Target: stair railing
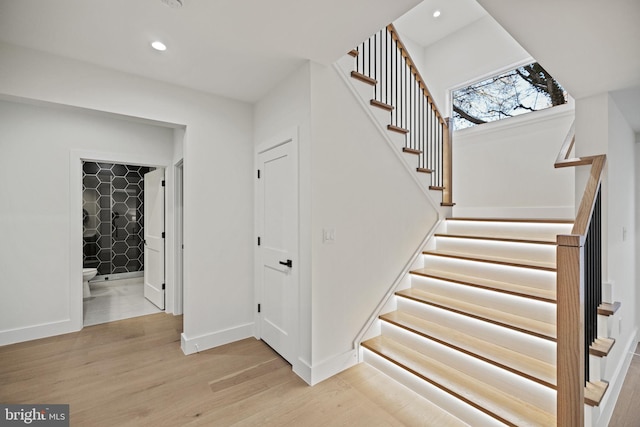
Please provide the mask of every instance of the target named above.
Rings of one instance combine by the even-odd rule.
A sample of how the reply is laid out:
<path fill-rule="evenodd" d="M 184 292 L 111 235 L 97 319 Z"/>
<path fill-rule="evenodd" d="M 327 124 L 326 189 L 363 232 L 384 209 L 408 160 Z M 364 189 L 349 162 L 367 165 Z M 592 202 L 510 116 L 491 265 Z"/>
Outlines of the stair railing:
<path fill-rule="evenodd" d="M 571 234 L 557 235 L 557 426 L 584 426 L 584 391 L 589 381 L 589 349 L 597 337 L 597 310 L 602 301 L 602 269 L 601 212 L 600 199 L 602 175 L 606 159 L 605 155 L 574 158 L 568 158 L 575 142 L 573 125 L 555 164 L 555 168 L 587 165 L 591 165 L 590 173 Z"/>
<path fill-rule="evenodd" d="M 394 26 L 390 24 L 357 47 L 356 62 L 356 72 L 375 80 L 374 91 L 374 99 L 378 106 L 391 110 L 391 123 L 389 128 L 406 134 L 405 148 L 419 151 L 419 169 L 431 174 L 431 189 L 443 190 L 443 205 L 452 206 L 452 192 L 451 143 L 452 127 L 449 119 L 443 118 L 415 64 L 401 40 Z"/>

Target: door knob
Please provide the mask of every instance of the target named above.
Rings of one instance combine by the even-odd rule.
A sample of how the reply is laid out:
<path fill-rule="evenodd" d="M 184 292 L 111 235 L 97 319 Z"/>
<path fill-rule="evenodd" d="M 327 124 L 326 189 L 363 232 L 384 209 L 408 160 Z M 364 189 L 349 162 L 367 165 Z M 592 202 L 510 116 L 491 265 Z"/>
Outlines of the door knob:
<path fill-rule="evenodd" d="M 286 266 L 290 268 L 292 268 L 292 260 L 288 259 L 286 262 L 282 261 L 279 262 L 279 264 Z"/>

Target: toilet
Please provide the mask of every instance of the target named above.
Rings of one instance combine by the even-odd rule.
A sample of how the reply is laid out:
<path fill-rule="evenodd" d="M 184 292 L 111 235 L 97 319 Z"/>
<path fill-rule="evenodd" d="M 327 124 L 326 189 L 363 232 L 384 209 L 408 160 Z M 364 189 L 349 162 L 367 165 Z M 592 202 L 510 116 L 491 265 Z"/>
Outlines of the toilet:
<path fill-rule="evenodd" d="M 83 298 L 88 298 L 92 295 L 90 293 L 89 280 L 90 280 L 96 276 L 97 272 L 97 268 L 83 268 Z"/>

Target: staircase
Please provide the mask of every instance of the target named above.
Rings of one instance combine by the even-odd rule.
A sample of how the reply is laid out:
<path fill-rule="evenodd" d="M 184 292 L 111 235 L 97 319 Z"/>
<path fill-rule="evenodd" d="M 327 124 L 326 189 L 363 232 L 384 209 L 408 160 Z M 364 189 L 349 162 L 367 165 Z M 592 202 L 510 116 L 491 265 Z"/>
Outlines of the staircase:
<path fill-rule="evenodd" d="M 408 280 L 400 280 L 392 298 L 381 302 L 378 319 L 364 329 L 355 342 L 361 342 L 363 360 L 407 386 L 466 423 L 475 426 L 571 426 L 592 425 L 598 414 L 593 408 L 599 405 L 607 389 L 602 362 L 616 341 L 606 336 L 612 328 L 607 322 L 621 304 L 602 303 L 599 240 L 599 206 L 599 189 L 604 156 L 568 159 L 574 139 L 572 135 L 564 145 L 556 167 L 592 165 L 592 174 L 575 221 L 532 219 L 490 219 L 452 218 L 442 221 L 408 274 Z M 413 62 L 391 25 L 340 60 L 337 67 L 372 119 L 430 199 L 441 198 L 438 214 L 449 217 L 453 204 L 451 186 L 451 153 L 449 121 L 440 115 Z M 563 262 L 559 271 L 556 261 L 570 259 L 574 264 Z M 588 269 L 581 272 L 573 266 L 583 267 L 582 256 Z M 395 73 L 396 67 L 409 71 Z"/>
<path fill-rule="evenodd" d="M 556 235 L 569 233 L 573 224 L 569 221 L 548 220 L 464 219 L 446 219 L 440 233 L 436 233 L 429 249 L 424 251 L 419 266 L 411 271 L 411 287 L 395 292 L 397 309 L 380 315 L 381 335 L 362 342 L 364 361 L 384 372 L 421 394 L 470 425 L 556 426 L 556 310 L 555 297 L 556 275 Z M 597 405 L 607 383 L 595 382 L 589 384 L 585 393 L 585 404 Z M 592 358 L 599 359 L 609 353 L 597 351 L 595 343 L 591 348 Z M 604 303 L 601 307 L 602 322 L 606 322 L 607 310 L 613 306 Z"/>
<path fill-rule="evenodd" d="M 556 383 L 555 354 L 555 235 L 570 232 L 572 224 L 565 221 L 539 221 L 449 219 L 445 222 L 442 232 L 435 235 L 431 249 L 422 252 L 422 267 L 411 271 L 411 287 L 396 292 L 397 310 L 380 315 L 382 335 L 363 342 L 365 361 L 410 386 L 416 378 L 430 384 L 429 399 L 435 394 L 439 404 L 471 425 L 555 425 L 555 387 Z M 398 367 L 409 375 L 408 379 L 392 371 Z"/>

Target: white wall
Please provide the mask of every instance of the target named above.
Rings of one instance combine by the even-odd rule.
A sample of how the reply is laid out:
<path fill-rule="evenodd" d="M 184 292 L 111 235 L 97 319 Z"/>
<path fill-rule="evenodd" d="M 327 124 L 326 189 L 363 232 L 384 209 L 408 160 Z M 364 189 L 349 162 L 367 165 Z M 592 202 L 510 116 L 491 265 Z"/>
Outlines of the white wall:
<path fill-rule="evenodd" d="M 3 184 L 0 188 L 0 227 L 2 238 L 0 242 L 0 288 L 3 296 L 0 300 L 0 343 L 16 342 L 39 335 L 39 325 L 49 325 L 53 333 L 61 329 L 73 316 L 74 307 L 81 306 L 82 292 L 69 286 L 74 283 L 80 288 L 81 269 L 70 271 L 70 246 L 82 247 L 81 238 L 71 230 L 82 229 L 81 218 L 69 201 L 75 197 L 79 202 L 75 208 L 81 209 L 81 166 L 79 157 L 69 155 L 80 150 L 87 160 L 119 159 L 119 163 L 130 163 L 161 166 L 170 163 L 173 151 L 173 129 L 119 119 L 108 115 L 91 113 L 78 109 L 0 101 L 0 178 Z M 74 227 L 69 218 L 76 218 L 78 222 Z M 82 260 L 80 251 L 80 269 Z"/>
<path fill-rule="evenodd" d="M 423 53 L 425 62 L 418 62 L 419 68 L 438 107 L 444 116 L 450 115 L 450 107 L 449 90 L 493 75 L 498 71 L 502 71 L 520 65 L 529 60 L 531 56 L 490 16 L 488 15 L 425 48 Z M 412 56 L 415 54 L 410 50 Z"/>
<path fill-rule="evenodd" d="M 574 171 L 570 169 L 555 169 L 553 165 L 575 115 L 572 106 L 566 105 L 461 130 L 453 133 L 453 150 L 454 216 L 462 217 L 574 218 Z"/>
<path fill-rule="evenodd" d="M 0 94 L 49 102 L 186 126 L 184 138 L 184 175 L 185 269 L 183 350 L 188 353 L 206 348 L 252 335 L 253 325 L 253 271 L 252 266 L 253 242 L 252 229 L 253 219 L 252 110 L 250 105 L 114 71 L 80 62 L 9 45 L 0 44 Z M 35 310 L 28 310 L 25 321 L 18 327 L 26 328 L 42 320 Z M 70 269 L 68 265 L 57 269 L 58 275 L 49 279 L 68 283 L 63 272 Z M 68 324 L 57 332 L 67 332 L 80 326 Z M 79 281 L 68 285 L 73 289 L 82 286 Z M 81 269 L 81 259 L 77 260 L 77 270 Z M 45 242 L 49 245 L 57 247 L 57 242 Z M 51 316 L 47 321 L 60 320 Z"/>
<path fill-rule="evenodd" d="M 353 347 L 353 341 L 422 241 L 437 219 L 437 213 L 390 146 L 374 126 L 362 107 L 333 68 L 311 64 L 312 158 L 312 249 L 313 383 L 334 374 L 356 362 L 357 351 Z M 334 243 L 322 243 L 322 229 L 335 228 L 336 238 Z"/>

